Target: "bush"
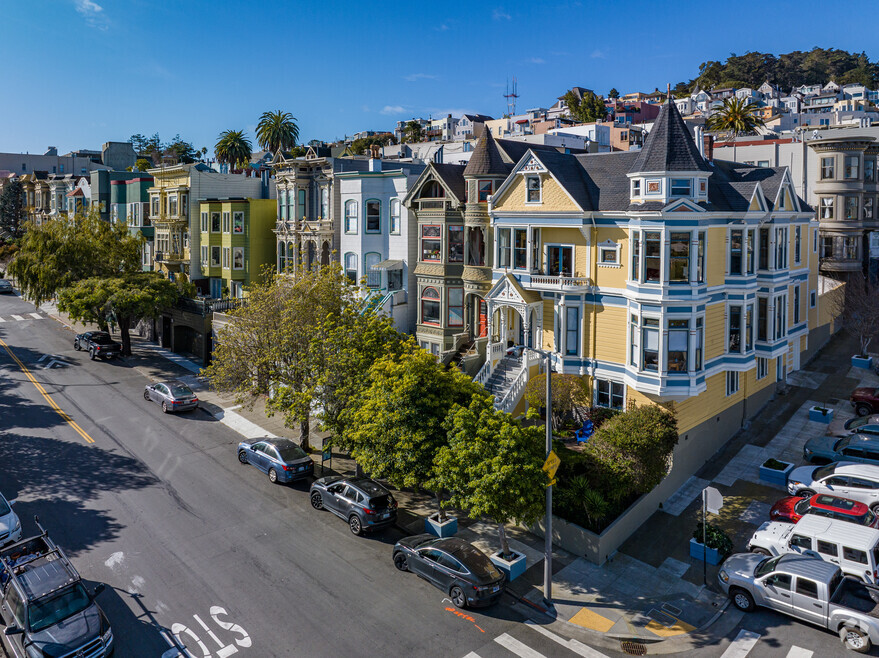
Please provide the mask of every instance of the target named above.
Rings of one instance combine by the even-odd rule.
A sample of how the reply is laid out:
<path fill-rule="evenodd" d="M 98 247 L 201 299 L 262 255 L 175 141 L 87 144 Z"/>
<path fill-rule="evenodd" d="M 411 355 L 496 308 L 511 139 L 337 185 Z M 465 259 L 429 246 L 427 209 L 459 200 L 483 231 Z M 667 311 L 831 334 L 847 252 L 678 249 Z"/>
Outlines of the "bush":
<path fill-rule="evenodd" d="M 727 533 L 720 528 L 708 522 L 705 531 L 705 545 L 709 548 L 716 550 L 720 553 L 722 558 L 726 558 L 733 551 L 733 544 L 732 540 Z M 703 540 L 703 523 L 699 521 L 693 534 L 693 538 L 701 544 Z"/>

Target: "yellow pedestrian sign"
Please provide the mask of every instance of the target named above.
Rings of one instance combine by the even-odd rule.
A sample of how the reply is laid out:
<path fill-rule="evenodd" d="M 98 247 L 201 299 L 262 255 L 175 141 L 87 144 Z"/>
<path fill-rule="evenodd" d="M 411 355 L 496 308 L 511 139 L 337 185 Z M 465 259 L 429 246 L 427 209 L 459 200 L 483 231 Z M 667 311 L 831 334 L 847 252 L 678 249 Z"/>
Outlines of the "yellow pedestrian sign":
<path fill-rule="evenodd" d="M 560 458 L 552 451 L 550 451 L 542 468 L 548 475 L 551 480 L 555 478 L 555 475 L 560 464 Z"/>

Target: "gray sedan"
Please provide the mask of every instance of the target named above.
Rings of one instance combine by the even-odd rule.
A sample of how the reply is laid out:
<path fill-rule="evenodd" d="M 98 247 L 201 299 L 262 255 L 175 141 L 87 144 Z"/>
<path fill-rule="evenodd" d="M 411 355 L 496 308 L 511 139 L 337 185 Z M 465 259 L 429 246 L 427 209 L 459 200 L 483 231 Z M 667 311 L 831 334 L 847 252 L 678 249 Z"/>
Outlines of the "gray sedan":
<path fill-rule="evenodd" d="M 196 409 L 199 401 L 195 393 L 184 383 L 180 381 L 158 382 L 146 386 L 144 392 L 144 400 L 153 401 L 160 404 L 164 413 Z"/>
<path fill-rule="evenodd" d="M 289 439 L 279 438 L 271 438 L 260 440 L 246 440 L 239 443 L 238 448 L 238 459 L 241 464 L 251 464 L 268 475 L 271 482 L 275 483 L 279 482 L 287 483 L 306 478 L 312 475 L 314 471 L 314 462 L 299 445 Z"/>
<path fill-rule="evenodd" d="M 12 283 L 8 280 L 0 278 L 0 293 L 7 294 L 14 294 L 14 289 Z"/>

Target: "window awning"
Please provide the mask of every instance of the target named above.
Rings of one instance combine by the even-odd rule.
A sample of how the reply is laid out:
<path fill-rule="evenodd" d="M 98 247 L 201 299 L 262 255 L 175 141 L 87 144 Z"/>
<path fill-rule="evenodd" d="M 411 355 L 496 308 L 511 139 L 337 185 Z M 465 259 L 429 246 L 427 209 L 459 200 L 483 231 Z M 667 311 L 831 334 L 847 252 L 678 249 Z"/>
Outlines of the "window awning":
<path fill-rule="evenodd" d="M 374 269 L 380 269 L 389 270 L 402 269 L 403 261 L 401 260 L 387 259 L 380 262 L 374 266 Z"/>

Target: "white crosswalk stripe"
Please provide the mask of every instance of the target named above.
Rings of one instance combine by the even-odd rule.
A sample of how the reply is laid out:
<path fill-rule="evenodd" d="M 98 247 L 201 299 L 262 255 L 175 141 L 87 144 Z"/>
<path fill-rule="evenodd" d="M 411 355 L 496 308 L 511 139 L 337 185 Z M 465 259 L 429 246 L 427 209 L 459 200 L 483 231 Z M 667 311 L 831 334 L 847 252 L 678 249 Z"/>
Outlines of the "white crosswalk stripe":
<path fill-rule="evenodd" d="M 480 656 L 474 652 L 471 651 L 471 652 L 467 654 L 464 658 L 480 658 Z"/>
<path fill-rule="evenodd" d="M 744 658 L 753 648 L 761 637 L 761 635 L 748 630 L 742 629 L 732 643 L 721 656 L 721 658 Z"/>
<path fill-rule="evenodd" d="M 549 638 L 580 656 L 587 658 L 607 658 L 606 654 L 604 654 L 574 639 L 565 639 L 532 621 L 529 620 L 524 623 L 530 628 Z"/>
<path fill-rule="evenodd" d="M 21 321 L 25 319 L 24 318 L 18 315 L 13 314 L 11 317 L 15 320 L 17 321 Z"/>
<path fill-rule="evenodd" d="M 0 323 L 6 322 L 6 320 L 1 317 L 0 318 Z"/>
<path fill-rule="evenodd" d="M 786 658 L 812 658 L 814 653 L 813 651 L 796 646 L 792 646 L 787 655 Z"/>
<path fill-rule="evenodd" d="M 532 649 L 523 643 L 506 633 L 504 633 L 494 639 L 494 641 L 522 658 L 547 658 L 541 653 Z"/>
<path fill-rule="evenodd" d="M 30 316 L 35 319 L 42 319 L 46 316 L 43 316 L 35 312 L 31 312 L 33 313 L 30 313 Z"/>
<path fill-rule="evenodd" d="M 36 313 L 29 313 L 29 317 L 24 317 L 20 315 L 13 314 L 10 316 L 12 320 L 19 321 L 23 321 L 31 319 L 45 319 L 47 316 Z M 8 322 L 6 318 L 0 317 L 0 323 Z"/>

